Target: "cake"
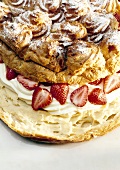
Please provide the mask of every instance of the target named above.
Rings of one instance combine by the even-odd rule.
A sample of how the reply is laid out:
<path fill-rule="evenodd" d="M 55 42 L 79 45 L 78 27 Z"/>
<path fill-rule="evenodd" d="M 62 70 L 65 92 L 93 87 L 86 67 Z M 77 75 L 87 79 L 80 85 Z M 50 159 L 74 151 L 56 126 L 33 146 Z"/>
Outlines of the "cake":
<path fill-rule="evenodd" d="M 0 95 L 1 102 L 0 105 L 0 119 L 4 122 L 14 131 L 24 137 L 38 141 L 54 143 L 77 142 L 88 140 L 94 137 L 103 135 L 120 125 L 120 108 L 119 104 L 120 100 L 120 37 L 119 25 L 120 19 L 119 15 L 120 9 L 120 2 L 117 0 L 109 0 L 105 1 L 101 0 L 40 0 L 27 0 L 23 1 L 3 0 L 0 3 Z"/>

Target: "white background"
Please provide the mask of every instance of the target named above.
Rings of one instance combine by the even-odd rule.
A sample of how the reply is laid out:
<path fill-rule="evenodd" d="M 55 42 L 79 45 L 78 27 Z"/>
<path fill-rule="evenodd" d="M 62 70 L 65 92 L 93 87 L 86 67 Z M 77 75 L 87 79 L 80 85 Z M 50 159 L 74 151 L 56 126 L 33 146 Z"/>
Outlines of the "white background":
<path fill-rule="evenodd" d="M 36 143 L 23 138 L 12 131 L 5 125 L 0 121 L 0 170 L 120 170 L 120 127 L 116 129 L 104 136 L 96 138 L 87 142 L 59 145 L 48 144 Z"/>

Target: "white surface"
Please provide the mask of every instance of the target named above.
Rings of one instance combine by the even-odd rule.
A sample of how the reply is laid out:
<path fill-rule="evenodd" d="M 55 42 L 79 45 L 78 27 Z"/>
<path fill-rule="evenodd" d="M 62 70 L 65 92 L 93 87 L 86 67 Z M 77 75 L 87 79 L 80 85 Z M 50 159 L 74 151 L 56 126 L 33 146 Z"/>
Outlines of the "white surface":
<path fill-rule="evenodd" d="M 25 139 L 18 135 L 12 131 L 5 125 L 0 121 L 0 170 L 120 170 L 120 128 L 118 128 L 104 136 L 92 140 L 88 142 L 77 143 L 73 144 L 55 145 L 36 143 Z"/>

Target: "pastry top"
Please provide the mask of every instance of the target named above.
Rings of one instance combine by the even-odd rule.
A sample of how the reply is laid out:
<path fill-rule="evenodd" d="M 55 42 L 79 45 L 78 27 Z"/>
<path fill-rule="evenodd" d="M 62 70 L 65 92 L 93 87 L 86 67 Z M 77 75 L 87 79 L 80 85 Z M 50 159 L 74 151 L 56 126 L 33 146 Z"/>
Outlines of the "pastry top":
<path fill-rule="evenodd" d="M 119 0 L 90 0 L 90 4 L 91 3 L 93 8 L 94 8 L 95 11 L 99 11 L 99 12 L 103 10 L 107 13 L 111 13 L 110 12 L 114 13 L 118 10 L 119 12 L 120 6 Z"/>
<path fill-rule="evenodd" d="M 26 1 L 20 0 L 3 0 L 0 4 L 1 7 L 0 12 L 0 48 L 1 56 L 6 65 L 28 78 L 41 82 L 47 82 L 58 83 L 63 82 L 71 84 L 75 84 L 77 83 L 81 84 L 95 80 L 118 71 L 120 70 L 119 57 L 120 51 L 111 49 L 112 56 L 109 52 L 109 47 L 114 46 L 116 50 L 120 40 L 120 34 L 118 30 L 119 24 L 114 15 L 119 12 L 119 0 L 105 0 L 107 1 L 99 0 L 74 0 L 76 1 L 68 0 L 24 0 Z M 14 62 L 18 62 L 20 64 L 15 64 Z"/>
<path fill-rule="evenodd" d="M 7 20 L 11 19 L 12 15 L 11 17 L 12 14 L 8 6 L 1 2 L 0 3 L 0 24 Z"/>

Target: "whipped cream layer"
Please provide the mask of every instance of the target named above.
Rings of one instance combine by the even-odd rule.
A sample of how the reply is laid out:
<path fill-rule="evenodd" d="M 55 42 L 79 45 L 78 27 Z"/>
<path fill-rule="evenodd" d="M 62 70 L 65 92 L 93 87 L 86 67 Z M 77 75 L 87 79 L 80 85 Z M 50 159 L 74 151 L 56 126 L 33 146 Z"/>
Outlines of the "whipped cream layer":
<path fill-rule="evenodd" d="M 97 105 L 91 104 L 88 100 L 86 104 L 86 105 L 82 107 L 78 107 L 73 104 L 70 100 L 70 94 L 76 89 L 80 87 L 80 85 L 69 85 L 69 91 L 67 99 L 65 104 L 63 105 L 61 105 L 54 97 L 52 103 L 48 106 L 43 109 L 50 112 L 49 113 L 56 115 L 67 114 L 74 114 L 74 113 L 86 111 L 91 110 L 101 109 L 105 107 L 108 103 L 110 103 L 117 98 L 119 98 L 120 96 L 120 88 L 117 89 L 108 94 L 106 94 L 107 100 L 107 104 L 105 105 Z M 0 78 L 1 82 L 5 84 L 8 88 L 16 93 L 20 99 L 24 101 L 28 104 L 31 105 L 32 101 L 32 97 L 33 91 L 28 90 L 21 84 L 17 81 L 17 78 L 11 80 L 7 80 L 6 77 L 6 67 L 4 63 L 3 63 L 1 64 L 0 65 Z M 89 88 L 89 92 L 91 92 L 94 88 L 98 87 L 101 88 L 103 87 L 102 84 L 96 86 L 88 84 L 87 84 Z M 50 90 L 50 86 L 47 86 L 41 85 L 41 87 L 46 89 L 49 90 Z"/>

